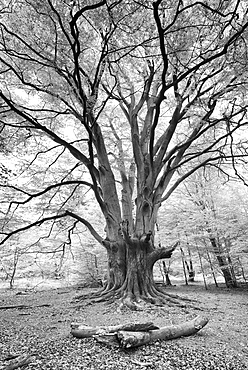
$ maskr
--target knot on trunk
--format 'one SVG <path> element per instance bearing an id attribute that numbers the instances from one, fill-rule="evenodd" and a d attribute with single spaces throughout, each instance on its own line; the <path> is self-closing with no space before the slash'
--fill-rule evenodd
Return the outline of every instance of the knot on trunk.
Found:
<path id="1" fill-rule="evenodd" d="M 141 242 L 148 243 L 150 240 L 152 235 L 152 231 L 150 230 L 147 234 L 143 234 L 140 239 Z"/>
<path id="2" fill-rule="evenodd" d="M 146 200 L 144 200 L 142 206 L 142 212 L 143 216 L 148 216 L 150 213 L 151 206 L 149 202 Z"/>

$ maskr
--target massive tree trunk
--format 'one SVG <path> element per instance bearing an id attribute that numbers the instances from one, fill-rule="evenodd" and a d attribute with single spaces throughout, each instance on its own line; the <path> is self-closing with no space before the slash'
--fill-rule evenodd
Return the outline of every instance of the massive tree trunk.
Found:
<path id="1" fill-rule="evenodd" d="M 138 305 L 142 300 L 146 300 L 155 303 L 155 293 L 154 295 L 155 286 L 153 278 L 153 271 L 152 273 L 153 263 L 149 250 L 150 246 L 147 242 L 143 242 L 139 240 L 133 240 L 129 239 L 131 240 L 126 244 L 126 273 L 125 280 L 121 288 L 123 303 L 132 308 L 134 308 L 135 301 Z"/>
<path id="2" fill-rule="evenodd" d="M 107 241 L 102 242 L 105 246 L 107 251 L 108 265 L 108 270 L 107 283 L 105 287 L 105 292 L 115 291 L 122 286 L 125 279 L 126 273 L 126 251 L 125 246 L 123 242 L 115 243 Z"/>
<path id="3" fill-rule="evenodd" d="M 184 306 L 177 296 L 169 294 L 155 284 L 153 277 L 153 266 L 156 261 L 163 258 L 169 258 L 176 247 L 177 243 L 170 247 L 162 247 L 156 250 L 153 246 L 150 239 L 150 234 L 144 235 L 140 239 L 128 236 L 124 232 L 124 236 L 116 243 L 105 240 L 103 243 L 107 249 L 108 261 L 108 276 L 107 283 L 103 289 L 95 298 L 97 301 L 115 298 L 119 298 L 121 306 L 126 306 L 132 309 L 141 309 L 144 303 L 150 303 L 157 304 L 172 303 L 180 306 Z"/>

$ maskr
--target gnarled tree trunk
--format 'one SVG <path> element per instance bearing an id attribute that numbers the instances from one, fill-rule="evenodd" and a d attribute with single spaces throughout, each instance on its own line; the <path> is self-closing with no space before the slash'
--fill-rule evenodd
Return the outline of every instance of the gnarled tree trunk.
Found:
<path id="1" fill-rule="evenodd" d="M 126 275 L 125 280 L 121 288 L 122 294 L 123 303 L 124 303 L 132 308 L 133 306 L 133 301 L 139 303 L 143 300 L 145 300 L 153 302 L 155 297 L 153 293 L 154 285 L 153 275 L 152 270 L 153 265 L 151 260 L 150 255 L 149 249 L 150 247 L 148 243 L 138 240 L 130 240 L 126 244 L 127 255 L 126 253 Z"/>
<path id="2" fill-rule="evenodd" d="M 144 303 L 162 304 L 171 302 L 180 306 L 186 306 L 181 302 L 176 295 L 169 294 L 156 285 L 153 278 L 153 266 L 156 261 L 163 258 L 169 258 L 176 247 L 177 243 L 170 247 L 162 247 L 158 249 L 154 248 L 151 242 L 149 233 L 140 238 L 132 238 L 125 233 L 119 242 L 114 243 L 105 240 L 104 243 L 107 249 L 108 259 L 108 281 L 104 288 L 95 298 L 98 301 L 114 298 L 120 298 L 121 306 L 126 306 L 134 310 L 141 309 Z"/>

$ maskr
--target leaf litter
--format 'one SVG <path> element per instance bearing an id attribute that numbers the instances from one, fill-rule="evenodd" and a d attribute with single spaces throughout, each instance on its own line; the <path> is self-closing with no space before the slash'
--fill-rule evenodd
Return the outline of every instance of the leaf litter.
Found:
<path id="1" fill-rule="evenodd" d="M 146 308 L 142 311 L 134 312 L 127 310 L 118 310 L 118 303 L 97 303 L 89 304 L 87 299 L 80 304 L 75 305 L 72 300 L 77 294 L 76 289 L 57 289 L 25 293 L 13 291 L 0 291 L 0 306 L 26 306 L 21 308 L 0 309 L 0 370 L 10 370 L 17 367 L 11 367 L 19 357 L 28 361 L 18 369 L 34 370 L 45 369 L 57 370 L 98 369 L 128 369 L 205 370 L 247 370 L 248 357 L 247 342 L 248 335 L 247 290 L 212 289 L 205 291 L 201 286 L 194 286 L 176 286 L 168 288 L 170 292 L 185 295 L 189 298 L 197 300 L 200 306 L 205 308 L 203 314 L 210 318 L 209 324 L 194 336 L 167 341 L 158 341 L 139 348 L 127 350 L 107 347 L 90 338 L 79 339 L 71 336 L 70 331 L 70 322 L 79 322 L 89 326 L 114 325 L 132 322 L 154 321 L 154 325 L 163 326 L 181 322 L 192 318 L 200 313 L 191 308 L 183 309 L 167 307 Z"/>

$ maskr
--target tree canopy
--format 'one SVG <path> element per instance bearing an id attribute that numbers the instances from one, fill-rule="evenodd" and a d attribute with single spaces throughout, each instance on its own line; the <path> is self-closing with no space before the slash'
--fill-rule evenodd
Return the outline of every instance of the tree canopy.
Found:
<path id="1" fill-rule="evenodd" d="M 139 246 L 144 246 L 151 267 L 157 259 L 169 256 L 173 250 L 166 248 L 154 249 L 155 225 L 159 208 L 185 179 L 203 166 L 214 166 L 230 174 L 230 164 L 243 179 L 242 167 L 247 161 L 247 140 L 244 134 L 247 126 L 247 39 L 248 33 L 247 5 L 245 1 L 193 1 L 106 0 L 100 1 L 12 0 L 3 3 L 0 13 L 0 70 L 1 138 L 19 163 L 20 173 L 2 185 L 3 192 L 7 193 L 2 243 L 18 232 L 46 223 L 51 227 L 65 218 L 69 234 L 80 223 L 88 227 L 93 236 L 108 249 L 109 257 L 109 270 L 121 269 L 120 277 L 111 281 L 111 287 L 119 287 L 128 277 L 126 259 Z M 91 190 L 105 219 L 105 233 L 99 232 L 84 216 L 81 196 Z M 16 227 L 16 217 L 27 207 L 37 210 L 30 214 L 30 219 Z"/>

